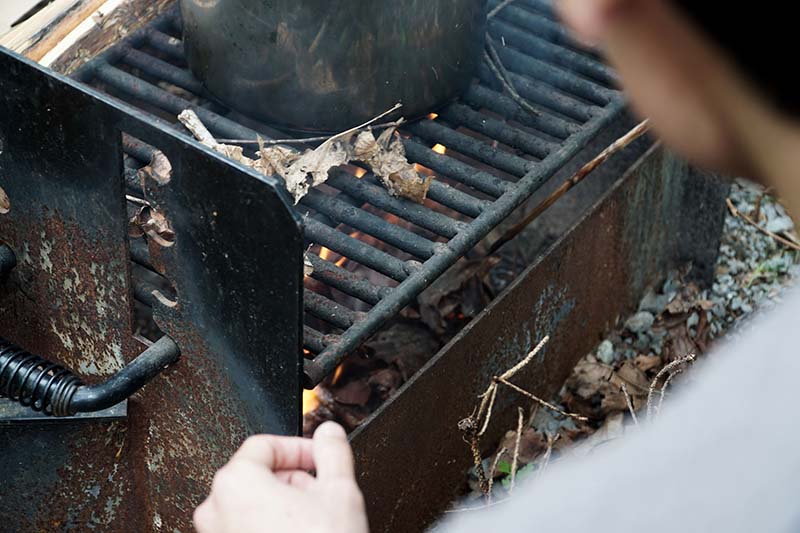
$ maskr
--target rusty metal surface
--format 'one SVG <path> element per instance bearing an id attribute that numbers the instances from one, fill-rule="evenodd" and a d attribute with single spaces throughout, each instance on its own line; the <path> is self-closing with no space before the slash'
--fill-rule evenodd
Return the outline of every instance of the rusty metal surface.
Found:
<path id="1" fill-rule="evenodd" d="M 0 327 L 4 336 L 27 349 L 41 353 L 76 370 L 87 382 L 108 375 L 136 356 L 144 348 L 131 334 L 131 290 L 120 140 L 123 131 L 163 150 L 173 167 L 170 181 L 147 183 L 148 201 L 168 219 L 176 238 L 173 245 L 151 249 L 157 268 L 174 285 L 176 301 L 160 298 L 154 312 L 159 326 L 181 347 L 182 359 L 129 400 L 126 422 L 69 422 L 0 427 L 0 473 L 0 529 L 18 531 L 62 530 L 141 531 L 189 531 L 192 511 L 207 491 L 215 468 L 222 464 L 247 434 L 264 431 L 298 433 L 300 423 L 302 228 L 275 181 L 230 164 L 212 152 L 118 102 L 0 49 L 0 183 L 12 206 L 0 219 L 0 241 L 12 247 L 19 261 L 9 280 L 0 287 Z"/>
<path id="2" fill-rule="evenodd" d="M 633 308 L 646 285 L 657 280 L 675 262 L 691 259 L 679 245 L 684 214 L 697 209 L 699 205 L 717 206 L 722 200 L 719 189 L 710 188 L 707 196 L 690 196 L 692 174 L 687 166 L 656 147 L 643 156 L 635 167 L 612 186 L 590 211 L 437 355 L 363 426 L 351 436 L 357 459 L 359 483 L 366 496 L 372 532 L 419 531 L 431 523 L 455 496 L 471 463 L 470 451 L 456 425 L 473 410 L 477 395 L 485 390 L 491 378 L 518 362 L 545 334 L 552 338 L 536 362 L 518 374 L 515 381 L 541 397 L 550 397 L 561 385 L 579 358 L 593 348 L 617 317 Z M 504 392 L 495 403 L 492 426 L 484 441 L 491 442 L 513 425 L 517 406 L 528 406 L 528 402 Z M 709 233 L 720 232 L 711 222 L 706 227 Z"/>

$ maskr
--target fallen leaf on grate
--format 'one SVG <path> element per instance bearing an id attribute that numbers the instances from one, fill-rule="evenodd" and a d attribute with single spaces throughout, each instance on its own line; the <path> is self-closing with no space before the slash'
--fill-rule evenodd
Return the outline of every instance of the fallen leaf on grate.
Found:
<path id="1" fill-rule="evenodd" d="M 154 150 L 152 154 L 150 163 L 146 166 L 138 170 L 137 175 L 143 187 L 146 191 L 146 179 L 151 179 L 162 185 L 170 181 L 172 173 L 172 166 L 169 160 L 161 150 Z"/>
<path id="2" fill-rule="evenodd" d="M 278 145 L 267 146 L 259 139 L 258 160 L 245 156 L 242 147 L 218 142 L 205 126 L 194 111 L 187 109 L 178 114 L 178 118 L 198 141 L 212 149 L 265 175 L 278 175 L 283 178 L 287 189 L 292 195 L 297 204 L 311 189 L 325 182 L 331 169 L 356 161 L 367 164 L 391 194 L 420 203 L 424 202 L 433 178 L 420 176 L 413 164 L 408 162 L 404 148 L 394 126 L 388 128 L 376 139 L 371 131 L 355 128 L 331 137 L 317 147 L 300 152 Z"/>
<path id="3" fill-rule="evenodd" d="M 423 203 L 426 197 L 433 178 L 420 176 L 413 165 L 408 162 L 405 151 L 399 136 L 395 135 L 396 131 L 393 127 L 387 129 L 376 139 L 371 131 L 366 131 L 359 134 L 356 139 L 353 146 L 353 158 L 369 166 L 375 175 L 379 177 L 384 185 L 391 194 L 411 200 L 418 203 Z"/>

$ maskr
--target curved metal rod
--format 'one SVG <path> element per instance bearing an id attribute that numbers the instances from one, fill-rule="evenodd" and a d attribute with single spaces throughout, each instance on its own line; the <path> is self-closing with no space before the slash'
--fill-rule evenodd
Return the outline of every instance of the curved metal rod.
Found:
<path id="1" fill-rule="evenodd" d="M 79 387 L 74 394 L 69 404 L 68 410 L 72 412 L 92 412 L 102 410 L 117 404 L 131 396 L 158 374 L 167 366 L 177 361 L 180 356 L 180 351 L 176 343 L 169 337 L 165 335 L 153 344 L 133 361 L 105 381 L 95 385 Z"/>
<path id="2" fill-rule="evenodd" d="M 164 335 L 129 364 L 102 383 L 86 386 L 70 371 L 41 357 L 29 353 L 0 338 L 0 396 L 45 414 L 57 416 L 70 416 L 76 413 L 100 411 L 115 405 L 128 398 L 158 374 L 168 365 L 177 361 L 180 356 L 179 346 L 170 338 Z"/>

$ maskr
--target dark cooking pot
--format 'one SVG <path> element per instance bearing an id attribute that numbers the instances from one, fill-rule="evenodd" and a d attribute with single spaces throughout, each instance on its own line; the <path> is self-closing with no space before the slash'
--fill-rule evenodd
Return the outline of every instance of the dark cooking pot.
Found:
<path id="1" fill-rule="evenodd" d="M 468 86 L 480 59 L 486 23 L 487 0 L 181 0 L 186 54 L 191 69 L 213 95 L 233 108 L 275 123 L 298 129 L 341 131 L 368 120 L 402 101 L 400 115 L 410 118 L 422 115 L 451 99 Z"/>

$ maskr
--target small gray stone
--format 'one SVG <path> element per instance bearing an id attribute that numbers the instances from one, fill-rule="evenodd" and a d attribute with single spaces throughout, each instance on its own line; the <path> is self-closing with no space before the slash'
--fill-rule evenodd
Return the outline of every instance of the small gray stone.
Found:
<path id="1" fill-rule="evenodd" d="M 699 313 L 695 312 L 691 314 L 687 320 L 687 327 L 692 328 L 696 326 L 699 322 Z"/>
<path id="2" fill-rule="evenodd" d="M 790 217 L 783 215 L 770 220 L 769 221 L 766 226 L 766 229 L 774 233 L 778 233 L 792 230 L 794 227 L 794 223 Z"/>
<path id="3" fill-rule="evenodd" d="M 609 365 L 613 363 L 616 358 L 615 356 L 613 344 L 609 340 L 605 340 L 601 342 L 597 349 L 597 356 L 600 361 L 604 363 Z"/>
<path id="4" fill-rule="evenodd" d="M 640 333 L 645 331 L 652 327 L 655 319 L 652 313 L 646 311 L 642 311 L 633 315 L 626 321 L 625 326 L 628 330 L 634 333 Z"/>
<path id="5" fill-rule="evenodd" d="M 649 312 L 655 315 L 659 314 L 664 310 L 671 300 L 670 296 L 666 294 L 657 294 L 651 289 L 649 289 L 640 302 L 639 311 L 644 311 Z"/>

